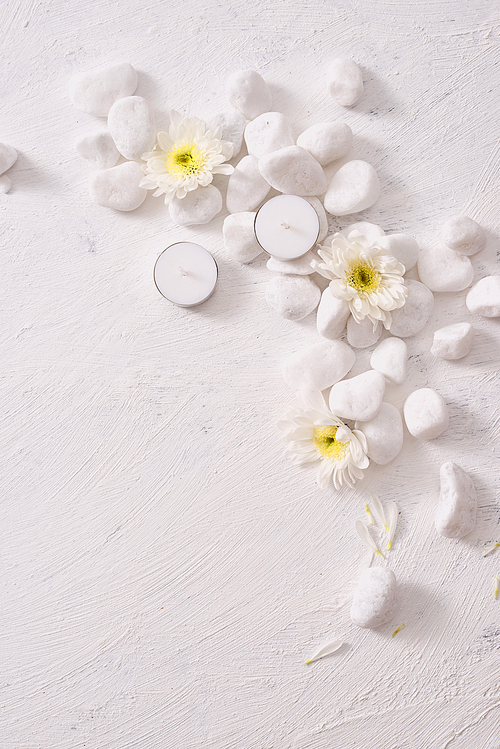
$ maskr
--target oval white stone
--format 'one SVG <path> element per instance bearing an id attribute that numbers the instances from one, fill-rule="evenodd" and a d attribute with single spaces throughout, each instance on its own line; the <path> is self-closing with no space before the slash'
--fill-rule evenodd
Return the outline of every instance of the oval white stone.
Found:
<path id="1" fill-rule="evenodd" d="M 415 391 L 409 395 L 404 404 L 404 417 L 409 432 L 415 437 L 429 440 L 438 437 L 448 427 L 449 421 L 449 417 L 448 408 L 442 396 L 436 391 L 430 388 L 423 388 Z"/>
<path id="2" fill-rule="evenodd" d="M 377 566 L 366 569 L 361 573 L 354 596 L 350 612 L 351 621 L 359 627 L 373 629 L 391 620 L 396 612 L 397 604 L 397 582 L 393 571 L 387 568 Z"/>
<path id="3" fill-rule="evenodd" d="M 416 240 L 412 237 L 408 235 L 400 233 L 401 234 L 385 235 L 377 241 L 378 245 L 387 251 L 387 253 L 395 258 L 404 265 L 406 272 L 414 267 L 418 260 L 420 249 Z"/>
<path id="4" fill-rule="evenodd" d="M 373 323 L 368 318 L 364 318 L 359 324 L 352 315 L 347 322 L 347 339 L 349 344 L 355 348 L 366 348 L 372 345 L 378 341 L 383 331 L 382 325 L 378 322 L 374 328 Z"/>
<path id="5" fill-rule="evenodd" d="M 447 360 L 456 360 L 464 357 L 470 352 L 474 339 L 474 331 L 472 325 L 466 322 L 462 322 L 441 328 L 434 333 L 433 344 L 430 350 L 434 356 Z"/>
<path id="6" fill-rule="evenodd" d="M 233 149 L 232 158 L 238 155 L 241 150 L 243 140 L 243 136 L 247 121 L 244 115 L 236 109 L 232 109 L 221 113 L 216 117 L 217 123 L 222 129 L 221 140 L 233 143 Z"/>
<path id="7" fill-rule="evenodd" d="M 367 452 L 369 458 L 374 462 L 380 465 L 385 465 L 390 462 L 398 455 L 402 448 L 403 444 L 403 427 L 401 415 L 396 407 L 386 402 L 383 402 L 378 413 L 372 420 L 363 422 L 355 422 L 355 428 L 361 430 L 366 437 L 368 449 Z"/>
<path id="8" fill-rule="evenodd" d="M 268 154 L 259 160 L 259 168 L 262 175 L 267 182 L 277 190 L 283 193 L 301 196 L 313 196 L 324 193 L 326 186 L 326 178 L 321 166 L 306 150 L 298 146 L 290 146 Z"/>
<path id="9" fill-rule="evenodd" d="M 227 210 L 231 213 L 235 213 L 253 211 L 265 199 L 271 187 L 261 174 L 259 170 L 257 157 L 249 155 L 242 158 L 228 179 L 226 201 Z"/>
<path id="10" fill-rule="evenodd" d="M 246 263 L 250 262 L 263 252 L 256 239 L 254 228 L 254 222 L 256 214 L 253 212 L 241 212 L 232 214 L 226 217 L 223 224 L 223 240 L 226 251 L 236 260 L 242 263 Z"/>
<path id="11" fill-rule="evenodd" d="M 226 86 L 226 92 L 229 103 L 240 111 L 247 119 L 251 120 L 263 113 L 269 111 L 271 108 L 272 97 L 269 89 L 263 78 L 256 71 L 250 70 L 239 70 L 234 73 L 228 78 Z"/>
<path id="12" fill-rule="evenodd" d="M 380 183 L 375 169 L 367 162 L 360 160 L 354 160 L 346 163 L 334 175 L 326 193 L 324 203 L 326 211 L 333 215 L 341 216 L 362 211 L 372 206 L 378 199 L 380 195 Z"/>
<path id="13" fill-rule="evenodd" d="M 384 230 L 378 225 L 368 222 L 355 222 L 342 230 L 342 234 L 346 237 L 348 237 L 354 232 L 363 236 L 367 239 L 370 244 L 379 244 L 379 239 L 385 235 Z"/>
<path id="14" fill-rule="evenodd" d="M 324 337 L 330 339 L 338 339 L 343 332 L 350 314 L 349 303 L 345 300 L 339 299 L 332 294 L 329 287 L 323 291 L 317 312 L 317 328 L 319 333 Z"/>
<path id="15" fill-rule="evenodd" d="M 270 271 L 284 274 L 303 275 L 311 275 L 315 272 L 311 265 L 311 261 L 318 258 L 310 251 L 301 257 L 288 261 L 284 261 L 271 256 L 267 262 L 266 266 Z"/>
<path id="16" fill-rule="evenodd" d="M 285 275 L 279 274 L 267 284 L 266 300 L 270 307 L 287 320 L 299 321 L 311 313 L 318 305 L 321 294 L 319 287 L 313 282 L 309 276 Z"/>
<path id="17" fill-rule="evenodd" d="M 343 58 L 336 58 L 327 67 L 326 75 L 327 85 L 331 96 L 334 101 L 341 106 L 350 107 L 357 103 L 363 94 L 363 82 L 362 73 L 359 67 L 354 61 Z"/>
<path id="18" fill-rule="evenodd" d="M 292 390 L 297 390 L 304 387 L 320 390 L 324 390 L 340 380 L 350 371 L 355 361 L 355 353 L 342 341 L 334 340 L 332 341 L 322 341 L 295 352 L 286 358 L 282 368 L 283 378 Z"/>
<path id="19" fill-rule="evenodd" d="M 407 360 L 407 345 L 403 340 L 393 337 L 389 337 L 380 343 L 373 352 L 370 361 L 370 366 L 381 373 L 394 384 L 401 384 L 406 380 Z"/>
<path id="20" fill-rule="evenodd" d="M 5 172 L 14 165 L 18 157 L 17 150 L 8 144 L 0 143 L 0 175 Z"/>
<path id="21" fill-rule="evenodd" d="M 403 338 L 411 336 L 422 330 L 430 316 L 434 305 L 434 297 L 431 291 L 423 284 L 417 281 L 411 280 L 406 280 L 405 283 L 408 289 L 409 293 L 404 306 L 391 312 L 391 320 L 390 331 L 394 336 L 398 336 Z"/>
<path id="22" fill-rule="evenodd" d="M 421 248 L 418 261 L 418 272 L 421 280 L 431 291 L 440 292 L 451 292 L 460 291 L 468 287 L 473 282 L 474 272 L 470 259 L 466 256 L 458 254 L 441 243 L 435 246 Z"/>
<path id="23" fill-rule="evenodd" d="M 487 276 L 476 283 L 467 294 L 466 301 L 466 305 L 470 312 L 479 314 L 484 317 L 500 317 L 500 276 Z"/>
<path id="24" fill-rule="evenodd" d="M 351 128 L 346 123 L 338 122 L 331 123 L 319 123 L 312 126 L 303 132 L 297 139 L 297 145 L 304 148 L 323 166 L 343 157 L 352 149 L 353 135 Z"/>
<path id="25" fill-rule="evenodd" d="M 441 465 L 440 472 L 440 495 L 435 517 L 435 526 L 438 533 L 446 538 L 460 538 L 468 534 L 475 527 L 477 508 L 477 497 L 475 488 L 471 478 L 461 467 L 451 461 Z"/>
<path id="26" fill-rule="evenodd" d="M 174 197 L 169 204 L 169 213 L 173 222 L 180 226 L 199 225 L 208 223 L 221 211 L 223 202 L 221 193 L 214 185 L 209 185 L 204 187 L 199 187 L 192 191 L 188 192 L 184 198 L 180 199 Z"/>
<path id="27" fill-rule="evenodd" d="M 145 200 L 148 191 L 138 186 L 144 174 L 138 163 L 130 161 L 111 168 L 94 172 L 89 177 L 89 191 L 92 201 L 99 205 L 121 211 L 130 211 L 139 207 Z"/>
<path id="28" fill-rule="evenodd" d="M 116 101 L 109 110 L 108 121 L 109 130 L 119 152 L 126 158 L 132 160 L 138 159 L 154 147 L 156 132 L 154 110 L 145 98 L 138 96 L 123 97 Z"/>
<path id="29" fill-rule="evenodd" d="M 132 95 L 137 88 L 138 78 L 135 69 L 128 63 L 119 63 L 76 74 L 70 79 L 69 86 L 70 97 L 74 106 L 84 112 L 97 116 L 107 116 L 111 107 L 118 99 Z"/>
<path id="30" fill-rule="evenodd" d="M 247 124 L 244 133 L 244 137 L 247 147 L 248 153 L 259 158 L 269 153 L 295 144 L 290 123 L 286 117 L 281 112 L 266 112 L 253 120 Z"/>
<path id="31" fill-rule="evenodd" d="M 446 246 L 460 254 L 467 255 L 473 255 L 480 251 L 484 246 L 486 242 L 486 234 L 484 230 L 478 223 L 466 216 L 460 215 L 448 219 L 443 226 L 441 232 L 441 238 Z"/>
<path id="32" fill-rule="evenodd" d="M 76 141 L 75 146 L 76 151 L 80 157 L 88 161 L 97 169 L 105 169 L 113 167 L 117 162 L 120 156 L 112 137 L 108 130 L 104 129 L 81 137 Z"/>
<path id="33" fill-rule="evenodd" d="M 374 418 L 380 410 L 385 390 L 385 379 L 382 374 L 374 370 L 370 370 L 355 377 L 335 383 L 330 391 L 329 402 L 330 408 L 333 413 L 341 418 L 360 421 L 368 421 Z"/>

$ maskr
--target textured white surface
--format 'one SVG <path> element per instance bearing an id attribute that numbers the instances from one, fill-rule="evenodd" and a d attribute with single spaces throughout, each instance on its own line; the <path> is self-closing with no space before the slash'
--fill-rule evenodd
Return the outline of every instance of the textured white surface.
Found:
<path id="1" fill-rule="evenodd" d="M 406 434 L 403 450 L 390 466 L 371 466 L 358 490 L 318 490 L 311 471 L 289 465 L 275 423 L 292 397 L 281 379 L 281 363 L 287 355 L 318 340 L 314 315 L 297 324 L 279 318 L 264 303 L 265 257 L 244 267 L 224 254 L 221 231 L 225 210 L 207 227 L 174 228 L 162 200 L 150 196 L 136 212 L 117 213 L 90 203 L 86 165 L 74 155 L 73 144 L 95 121 L 70 105 L 67 83 L 73 73 L 128 59 L 140 73 L 137 93 L 152 102 L 162 127 L 170 107 L 207 118 L 226 108 L 224 81 L 235 69 L 258 69 L 273 90 L 273 108 L 289 116 L 296 135 L 316 122 L 341 119 L 354 129 L 353 156 L 374 164 L 382 183 L 381 199 L 360 217 L 428 245 L 449 215 L 468 214 L 488 230 L 488 245 L 472 260 L 476 278 L 497 273 L 499 162 L 497 77 L 500 54 L 496 4 L 487 0 L 409 3 L 344 0 L 270 3 L 247 0 L 207 7 L 203 0 L 93 1 L 92 8 L 75 0 L 13 0 L 2 5 L 2 98 L 0 139 L 19 150 L 9 195 L 0 195 L 2 295 L 2 700 L 0 732 L 3 749 L 236 749 L 361 749 L 377 745 L 389 749 L 498 749 L 500 726 L 500 602 L 492 598 L 492 577 L 500 571 L 498 552 L 482 559 L 482 545 L 499 540 L 498 321 L 472 315 L 464 306 L 465 292 L 439 295 L 427 326 L 409 344 L 409 375 L 403 386 L 388 386 L 386 398 L 399 408 L 412 389 L 436 386 L 450 405 L 450 427 L 439 439 L 425 444 Z M 367 560 L 353 529 L 370 491 L 398 502 L 401 514 L 390 560 L 398 580 L 401 619 L 374 632 L 358 630 L 348 619 L 359 568 Z M 200 243 L 216 255 L 220 273 L 216 294 L 201 308 L 182 311 L 160 297 L 151 279 L 154 262 L 166 245 L 183 239 Z M 439 490 L 439 465 L 455 460 L 471 475 L 478 492 L 478 525 L 465 540 L 437 539 L 433 522 Z M 321 78 L 326 59 L 352 56 L 363 69 L 365 95 L 351 111 L 335 107 Z M 477 339 L 466 361 L 439 362 L 429 353 L 433 331 L 459 319 L 473 321 Z M 348 643 L 335 654 L 307 667 L 302 662 L 323 644 L 338 638 Z M 369 349 L 359 352 L 353 375 L 369 367 Z M 359 218 L 330 219 L 330 233 Z M 407 627 L 391 639 L 395 626 L 404 621 Z"/>

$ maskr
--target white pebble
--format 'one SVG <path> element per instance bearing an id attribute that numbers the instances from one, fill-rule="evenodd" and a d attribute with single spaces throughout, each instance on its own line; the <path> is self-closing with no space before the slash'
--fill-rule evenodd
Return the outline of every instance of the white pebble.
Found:
<path id="1" fill-rule="evenodd" d="M 256 239 L 254 228 L 255 212 L 241 212 L 227 216 L 224 221 L 223 226 L 223 240 L 226 251 L 236 260 L 241 263 L 246 263 L 250 262 L 263 252 Z"/>
<path id="2" fill-rule="evenodd" d="M 181 199 L 174 197 L 169 204 L 169 213 L 171 218 L 174 223 L 180 226 L 200 225 L 210 222 L 222 209 L 223 202 L 221 193 L 214 185 L 209 185 L 204 187 L 199 187 L 194 190 L 188 192 L 185 197 Z"/>
<path id="3" fill-rule="evenodd" d="M 326 188 L 326 178 L 321 166 L 306 150 L 298 146 L 290 146 L 262 157 L 259 161 L 259 168 L 262 175 L 271 186 L 282 193 L 303 196 L 315 196 L 323 193 Z"/>
<path id="4" fill-rule="evenodd" d="M 463 358 L 470 352 L 474 339 L 474 331 L 472 325 L 466 322 L 462 322 L 441 328 L 434 333 L 433 344 L 430 350 L 434 356 L 447 360 L 455 360 Z"/>
<path id="5" fill-rule="evenodd" d="M 313 253 L 309 251 L 301 257 L 288 261 L 284 261 L 271 256 L 267 262 L 266 266 L 270 271 L 284 274 L 303 275 L 312 275 L 315 271 L 311 266 L 311 262 L 313 259 L 318 260 Z"/>
<path id="6" fill-rule="evenodd" d="M 386 253 L 396 258 L 400 263 L 404 265 L 406 272 L 414 267 L 418 260 L 420 249 L 416 240 L 412 237 L 408 235 L 400 233 L 400 234 L 387 235 L 379 239 L 376 243 L 388 252 Z"/>
<path id="7" fill-rule="evenodd" d="M 119 152 L 126 158 L 131 160 L 138 159 L 145 153 L 152 150 L 155 142 L 156 131 L 154 111 L 147 100 L 139 96 L 124 97 L 115 102 L 110 109 L 108 117 L 108 128 Z"/>
<path id="8" fill-rule="evenodd" d="M 435 517 L 435 526 L 438 533 L 444 537 L 456 539 L 466 535 L 475 527 L 477 510 L 477 493 L 471 478 L 461 467 L 451 461 L 441 465 L 440 472 L 440 495 Z"/>
<path id="9" fill-rule="evenodd" d="M 362 322 L 358 323 L 352 315 L 347 322 L 347 339 L 350 345 L 356 348 L 366 348 L 376 343 L 379 339 L 382 333 L 383 329 L 382 325 L 378 322 L 374 327 L 372 321 L 365 317 Z"/>
<path id="10" fill-rule="evenodd" d="M 345 300 L 339 299 L 332 294 L 329 287 L 323 291 L 317 312 L 317 328 L 319 333 L 324 337 L 330 339 L 338 339 L 343 332 L 350 314 L 349 303 Z"/>
<path id="11" fill-rule="evenodd" d="M 404 307 L 391 311 L 391 322 L 390 331 L 393 335 L 403 338 L 411 336 L 422 330 L 429 318 L 434 305 L 434 297 L 431 291 L 423 284 L 417 281 L 411 280 L 406 280 L 405 283 L 409 291 Z"/>
<path id="12" fill-rule="evenodd" d="M 104 129 L 81 137 L 75 142 L 75 149 L 79 156 L 89 162 L 95 169 L 105 169 L 113 167 L 117 162 L 120 156 L 112 137 L 108 130 Z"/>
<path id="13" fill-rule="evenodd" d="M 308 276 L 284 275 L 279 274 L 267 284 L 266 299 L 268 305 L 284 318 L 295 321 L 301 320 L 312 312 L 318 305 L 321 294 L 319 287 Z"/>
<path id="14" fill-rule="evenodd" d="M 445 431 L 449 423 L 449 415 L 448 408 L 442 396 L 436 390 L 429 388 L 423 388 L 415 391 L 409 395 L 404 404 L 404 417 L 409 432 L 416 437 L 429 440 L 437 437 Z"/>
<path id="15" fill-rule="evenodd" d="M 342 233 L 345 237 L 349 237 L 351 233 L 356 232 L 356 237 L 360 234 L 367 239 L 370 245 L 379 244 L 379 239 L 385 235 L 384 230 L 378 225 L 368 222 L 356 222 L 343 229 Z"/>
<path id="16" fill-rule="evenodd" d="M 380 343 L 373 352 L 370 361 L 370 366 L 375 370 L 380 372 L 391 382 L 398 385 L 403 383 L 406 379 L 407 363 L 407 345 L 403 340 L 393 337 L 389 337 Z"/>
<path id="17" fill-rule="evenodd" d="M 388 622 L 394 617 L 397 607 L 397 582 L 393 571 L 388 568 L 378 566 L 367 568 L 361 573 L 352 603 L 350 614 L 351 621 L 359 627 L 372 629 Z"/>
<path id="18" fill-rule="evenodd" d="M 323 166 L 343 157 L 352 149 L 353 135 L 351 128 L 346 123 L 338 122 L 332 123 L 319 123 L 312 126 L 303 132 L 297 139 L 297 145 L 303 147 Z"/>
<path id="19" fill-rule="evenodd" d="M 247 148 L 249 154 L 260 158 L 272 152 L 295 144 L 290 123 L 286 117 L 281 112 L 266 112 L 253 120 L 247 124 L 244 133 L 244 137 Z"/>
<path id="20" fill-rule="evenodd" d="M 248 155 L 241 159 L 230 176 L 227 185 L 226 207 L 229 212 L 234 213 L 253 211 L 265 198 L 270 190 L 270 186 L 261 174 L 258 165 L 258 161 L 255 156 Z"/>
<path id="21" fill-rule="evenodd" d="M 138 186 L 144 174 L 138 163 L 130 161 L 111 168 L 94 172 L 89 177 L 89 190 L 92 201 L 99 205 L 121 211 L 130 211 L 139 207 L 145 200 L 147 193 L 146 189 Z"/>
<path id="22" fill-rule="evenodd" d="M 423 247 L 420 251 L 418 262 L 418 272 L 421 280 L 431 291 L 440 292 L 454 292 L 463 290 L 470 286 L 473 280 L 474 274 L 472 263 L 467 256 L 458 254 L 441 243 L 431 247 Z"/>
<path id="23" fill-rule="evenodd" d="M 460 254 L 467 255 L 473 255 L 480 251 L 484 246 L 486 242 L 486 234 L 484 230 L 478 223 L 466 216 L 459 215 L 451 218 L 443 225 L 441 232 L 441 238 L 446 246 Z"/>
<path id="24" fill-rule="evenodd" d="M 136 91 L 138 80 L 137 73 L 129 63 L 120 63 L 76 74 L 70 79 L 69 86 L 70 97 L 73 105 L 81 111 L 97 116 L 107 116 L 111 107 L 118 99 L 132 95 Z"/>
<path id="25" fill-rule="evenodd" d="M 283 378 L 292 390 L 298 390 L 305 387 L 320 390 L 324 390 L 340 380 L 350 371 L 355 361 L 355 353 L 342 341 L 335 340 L 333 341 L 322 341 L 299 350 L 286 358 L 282 368 Z"/>
<path id="26" fill-rule="evenodd" d="M 315 197 L 304 197 L 305 200 L 310 203 L 315 210 L 318 216 L 319 220 L 319 230 L 318 237 L 316 241 L 319 245 L 325 239 L 328 233 L 328 220 L 323 206 L 319 199 Z"/>
<path id="27" fill-rule="evenodd" d="M 221 113 L 216 117 L 218 125 L 222 128 L 221 140 L 233 143 L 233 150 L 232 159 L 240 153 L 243 141 L 243 136 L 247 121 L 244 115 L 236 109 L 232 109 Z"/>
<path id="28" fill-rule="evenodd" d="M 357 103 L 363 94 L 363 80 L 362 73 L 358 65 L 354 61 L 343 58 L 336 58 L 327 67 L 326 75 L 327 85 L 331 96 L 335 103 L 345 107 L 350 107 Z"/>
<path id="29" fill-rule="evenodd" d="M 11 168 L 16 161 L 18 157 L 17 151 L 11 146 L 7 144 L 0 143 L 0 175 L 7 171 L 10 167 Z"/>
<path id="30" fill-rule="evenodd" d="M 240 111 L 247 119 L 252 120 L 267 111 L 271 109 L 272 98 L 270 90 L 264 80 L 256 71 L 250 70 L 239 70 L 234 73 L 228 78 L 226 86 L 226 92 L 229 103 Z"/>
<path id="31" fill-rule="evenodd" d="M 368 421 L 374 418 L 380 410 L 385 390 L 385 379 L 382 374 L 374 370 L 370 370 L 350 379 L 340 381 L 333 386 L 330 392 L 329 402 L 331 411 L 341 418 L 360 421 Z"/>
<path id="32" fill-rule="evenodd" d="M 5 194 L 9 192 L 12 186 L 12 182 L 8 176 L 4 174 L 0 176 L 0 193 Z"/>
<path id="33" fill-rule="evenodd" d="M 333 215 L 341 216 L 362 211 L 372 206 L 378 199 L 380 195 L 380 183 L 374 167 L 362 160 L 354 160 L 346 163 L 334 175 L 326 193 L 324 203 L 326 211 Z"/>
<path id="34" fill-rule="evenodd" d="M 466 305 L 470 312 L 478 314 L 484 317 L 500 317 L 500 275 L 485 277 L 476 283 L 467 294 L 466 301 Z"/>
<path id="35" fill-rule="evenodd" d="M 367 451 L 368 457 L 374 462 L 380 465 L 385 465 L 390 462 L 398 455 L 402 448 L 403 444 L 403 425 L 401 416 L 397 408 L 391 404 L 383 402 L 379 412 L 372 420 L 364 422 L 355 422 L 355 428 L 361 430 L 366 437 L 368 450 Z"/>

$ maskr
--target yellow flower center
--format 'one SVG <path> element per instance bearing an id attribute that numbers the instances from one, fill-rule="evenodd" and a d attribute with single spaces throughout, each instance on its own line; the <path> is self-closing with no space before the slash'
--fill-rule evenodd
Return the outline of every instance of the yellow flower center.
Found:
<path id="1" fill-rule="evenodd" d="M 370 265 L 367 263 L 352 263 L 349 268 L 346 279 L 347 284 L 357 290 L 359 294 L 369 294 L 379 288 L 381 281 L 381 274 Z"/>
<path id="2" fill-rule="evenodd" d="M 198 147 L 192 140 L 175 143 L 168 152 L 165 158 L 165 162 L 168 172 L 172 175 L 178 177 L 186 177 L 194 174 L 203 169 L 206 160 Z"/>
<path id="3" fill-rule="evenodd" d="M 335 439 L 338 427 L 329 425 L 323 425 L 314 427 L 313 434 L 313 442 L 316 449 L 320 454 L 326 458 L 336 460 L 340 460 L 346 456 L 349 452 L 349 448 L 350 442 L 340 442 Z"/>

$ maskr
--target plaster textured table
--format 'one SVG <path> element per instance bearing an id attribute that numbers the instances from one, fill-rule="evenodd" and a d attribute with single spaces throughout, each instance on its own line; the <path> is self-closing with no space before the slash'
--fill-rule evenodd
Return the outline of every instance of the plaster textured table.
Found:
<path id="1" fill-rule="evenodd" d="M 94 119 L 71 107 L 66 85 L 73 73 L 111 62 L 130 61 L 140 73 L 137 93 L 150 100 L 163 127 L 171 108 L 208 119 L 225 108 L 224 80 L 239 67 L 257 69 L 273 89 L 273 108 L 291 118 L 295 136 L 316 122 L 338 119 L 352 126 L 355 144 L 350 155 L 375 165 L 383 190 L 375 207 L 345 220 L 330 219 L 330 232 L 359 219 L 381 224 L 387 232 L 407 232 L 427 246 L 448 217 L 464 212 L 488 230 L 488 246 L 472 259 L 476 278 L 498 273 L 500 174 L 498 75 L 500 60 L 498 8 L 488 0 L 408 3 L 360 0 L 205 3 L 200 0 L 139 1 L 11 0 L 0 7 L 2 49 L 0 139 L 19 150 L 9 195 L 0 195 L 2 298 L 2 503 L 2 704 L 0 730 L 2 749 L 333 749 L 417 749 L 499 749 L 500 740 L 500 602 L 492 597 L 493 576 L 500 572 L 498 553 L 482 559 L 482 546 L 500 539 L 498 444 L 499 323 L 471 315 L 464 306 L 465 292 L 438 295 L 429 325 L 409 342 L 409 375 L 405 385 L 388 389 L 388 399 L 400 409 L 407 394 L 419 387 L 436 387 L 450 406 L 450 428 L 434 442 L 420 442 L 406 433 L 403 451 L 389 466 L 371 466 L 356 490 L 318 490 L 312 473 L 289 464 L 275 423 L 293 396 L 281 379 L 281 361 L 293 351 L 319 340 L 313 314 L 297 324 L 278 317 L 263 301 L 269 273 L 262 258 L 245 267 L 228 258 L 222 243 L 223 212 L 205 227 L 175 228 L 161 199 L 149 198 L 136 212 L 119 213 L 91 204 L 87 189 L 88 166 L 74 153 L 74 141 L 94 127 Z M 401 587 L 400 619 L 375 631 L 361 631 L 349 622 L 349 608 L 358 573 L 367 559 L 353 528 L 371 491 L 398 502 L 401 514 L 390 562 Z M 191 311 L 174 307 L 159 295 L 151 279 L 154 262 L 166 245 L 183 240 L 201 243 L 215 255 L 220 269 L 218 288 L 208 303 Z M 441 462 L 457 461 L 473 478 L 480 500 L 476 530 L 459 542 L 438 537 L 433 526 Z M 366 94 L 350 111 L 331 101 L 322 77 L 326 61 L 339 56 L 353 57 L 362 67 Z M 477 335 L 471 354 L 456 363 L 437 360 L 429 353 L 434 330 L 457 321 L 472 321 Z M 318 647 L 336 636 L 348 643 L 337 653 L 309 667 L 302 664 Z M 359 352 L 353 376 L 368 368 L 371 349 Z M 402 620 L 407 628 L 390 637 Z"/>

